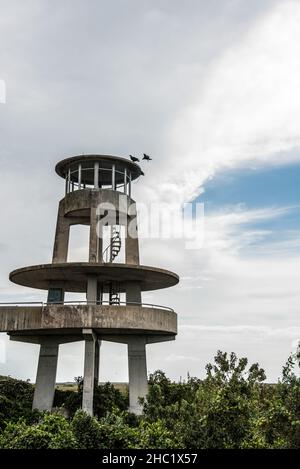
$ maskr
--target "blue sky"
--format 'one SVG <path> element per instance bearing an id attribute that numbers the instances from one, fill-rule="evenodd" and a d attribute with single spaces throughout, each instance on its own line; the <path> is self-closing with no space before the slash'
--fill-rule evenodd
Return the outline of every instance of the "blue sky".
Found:
<path id="1" fill-rule="evenodd" d="M 226 210 L 230 211 L 233 207 L 241 211 L 267 208 L 282 209 L 284 210 L 275 217 L 262 219 L 247 222 L 247 229 L 262 231 L 263 235 L 254 241 L 252 246 L 257 245 L 263 246 L 264 244 L 286 239 L 290 236 L 294 236 L 300 229 L 300 163 L 293 163 L 282 166 L 268 167 L 246 168 L 222 171 L 214 175 L 204 186 L 204 192 L 194 201 L 205 203 L 205 214 L 210 215 Z M 293 254 L 295 248 L 291 243 L 289 250 Z M 251 248 L 246 250 L 251 254 Z M 299 250 L 299 246 L 295 247 Z"/>
<path id="2" fill-rule="evenodd" d="M 244 204 L 250 208 L 258 208 L 262 206 L 291 206 L 300 204 L 300 163 L 282 166 L 250 168 L 237 169 L 224 171 L 215 174 L 213 178 L 205 184 L 205 192 L 197 199 L 204 202 L 207 210 L 212 210 L 220 206 L 235 204 Z M 293 220 L 297 223 L 297 217 Z"/>

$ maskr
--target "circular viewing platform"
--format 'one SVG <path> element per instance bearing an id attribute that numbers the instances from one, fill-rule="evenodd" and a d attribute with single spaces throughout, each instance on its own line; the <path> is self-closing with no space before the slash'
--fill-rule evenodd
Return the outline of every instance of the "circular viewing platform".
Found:
<path id="1" fill-rule="evenodd" d="M 64 159 L 57 164 L 55 170 L 57 174 L 66 180 L 66 193 L 81 189 L 90 188 L 98 189 L 99 188 L 110 188 L 115 191 L 121 189 L 128 194 L 131 190 L 131 182 L 143 174 L 139 165 L 126 158 L 109 155 L 79 155 Z"/>
<path id="2" fill-rule="evenodd" d="M 83 302 L 65 302 L 60 304 L 51 303 L 11 304 L 0 304 L 0 332 L 22 335 L 38 334 L 75 335 L 81 336 L 83 328 L 91 328 L 104 339 L 108 335 L 140 334 L 151 335 L 169 335 L 173 336 L 177 334 L 177 314 L 169 308 L 156 305 L 146 304 L 123 303 L 119 305 L 87 303 Z"/>
<path id="3" fill-rule="evenodd" d="M 100 264 L 98 263 L 81 263 L 72 262 L 68 263 L 58 263 L 29 266 L 15 270 L 11 272 L 9 278 L 12 282 L 20 285 L 38 289 L 47 290 L 53 285 L 53 282 L 60 282 L 64 287 L 66 291 L 73 292 L 86 292 L 87 286 L 87 281 L 90 276 L 94 276 L 99 283 L 103 284 L 105 293 L 105 287 L 109 288 L 109 282 L 116 282 L 119 284 L 121 293 L 126 291 L 126 283 L 130 282 L 134 282 L 138 283 L 142 291 L 148 291 L 166 288 L 176 285 L 179 281 L 178 275 L 168 270 L 147 266 L 131 264 L 109 263 Z"/>

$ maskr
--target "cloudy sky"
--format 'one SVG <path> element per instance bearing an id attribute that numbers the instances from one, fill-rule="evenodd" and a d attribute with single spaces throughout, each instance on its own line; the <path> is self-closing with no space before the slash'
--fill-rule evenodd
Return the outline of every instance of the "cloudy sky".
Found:
<path id="1" fill-rule="evenodd" d="M 296 0 L 190 0 L 186 1 L 172 0 L 63 0 L 0 0 L 0 81 L 6 85 L 6 103 L 0 103 L 1 228 L 0 233 L 0 301 L 45 300 L 45 293 L 11 285 L 7 276 L 13 268 L 51 261 L 58 200 L 63 196 L 64 184 L 54 173 L 54 163 L 66 156 L 83 153 L 103 153 L 124 156 L 146 152 L 154 158 L 145 168 L 146 177 L 134 186 L 134 199 L 143 202 L 199 202 L 205 205 L 205 239 L 201 249 L 186 249 L 185 239 L 141 240 L 141 263 L 164 267 L 179 273 L 181 284 L 171 289 L 145 295 L 143 300 L 172 306 L 178 312 L 179 332 L 176 341 L 148 346 L 148 372 L 161 368 L 172 378 L 186 377 L 187 373 L 203 377 L 205 364 L 211 360 L 218 349 L 235 352 L 265 367 L 269 381 L 277 380 L 284 362 L 300 338 L 300 294 L 299 283 L 300 261 L 300 202 L 299 191 L 300 169 L 300 3 Z M 38 346 L 11 342 L 1 333 L 0 352 L 0 373 L 34 380 L 38 356 Z M 127 381 L 126 346 L 102 343 L 101 380 Z M 82 343 L 61 346 L 57 381 L 70 380 L 83 373 L 83 347 Z M 71 245 L 74 257 L 83 255 L 87 232 L 83 229 L 72 233 Z"/>

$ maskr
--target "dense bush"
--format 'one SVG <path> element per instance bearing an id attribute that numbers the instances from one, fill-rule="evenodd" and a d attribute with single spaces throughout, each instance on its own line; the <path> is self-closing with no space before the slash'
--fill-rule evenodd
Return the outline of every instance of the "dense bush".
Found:
<path id="1" fill-rule="evenodd" d="M 14 424 L 9 422 L 0 437 L 0 448 L 7 449 L 57 449 L 78 448 L 77 441 L 73 433 L 69 423 L 64 417 L 54 414 L 46 414 L 41 416 L 39 421 L 32 425 L 26 423 L 22 420 Z"/>
<path id="2" fill-rule="evenodd" d="M 94 415 L 100 418 L 105 416 L 112 411 L 113 407 L 122 411 L 128 409 L 128 395 L 124 395 L 109 382 L 102 385 L 96 386 L 94 390 Z M 77 392 L 69 390 L 55 390 L 54 407 L 63 407 L 69 411 L 70 416 L 74 416 L 75 412 L 80 409 L 82 400 L 83 384 L 83 380 L 80 376 L 75 379 L 77 386 Z"/>
<path id="3" fill-rule="evenodd" d="M 174 383 L 169 380 L 162 371 L 157 371 L 150 376 L 148 397 L 142 401 L 144 409 L 143 416 L 137 417 L 127 411 L 128 397 L 123 395 L 109 383 L 96 387 L 94 407 L 96 417 L 91 417 L 79 410 L 82 392 L 82 378 L 77 379 L 78 391 L 56 391 L 55 405 L 69 410 L 70 415 L 69 419 L 57 414 L 30 412 L 33 392 L 33 386 L 26 382 L 2 378 L 0 382 L 0 448 L 76 448 L 80 449 L 129 448 L 300 448 L 300 381 L 295 372 L 298 359 L 292 355 L 283 369 L 282 379 L 275 385 L 264 384 L 265 372 L 256 364 L 249 366 L 246 358 L 238 359 L 234 353 L 229 354 L 218 352 L 213 364 L 206 365 L 206 378 L 202 380 L 189 377 L 187 382 Z"/>
<path id="4" fill-rule="evenodd" d="M 33 395 L 34 390 L 33 385 L 26 381 L 17 380 L 9 377 L 0 377 L 0 429 L 5 426 L 6 421 L 16 421 L 22 417 L 30 418 L 32 413 L 31 411 Z"/>

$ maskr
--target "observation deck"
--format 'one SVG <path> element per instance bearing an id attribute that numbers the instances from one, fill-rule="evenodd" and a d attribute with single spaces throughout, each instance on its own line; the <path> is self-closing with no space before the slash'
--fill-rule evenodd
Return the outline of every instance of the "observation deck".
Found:
<path id="1" fill-rule="evenodd" d="M 72 192 L 78 190 L 91 188 L 96 189 L 100 188 L 121 191 L 130 196 L 131 196 L 131 183 L 143 174 L 141 168 L 135 163 L 125 158 L 108 155 L 80 155 L 67 158 L 57 163 L 55 170 L 58 175 L 65 179 L 66 183 L 66 193 Z"/>

